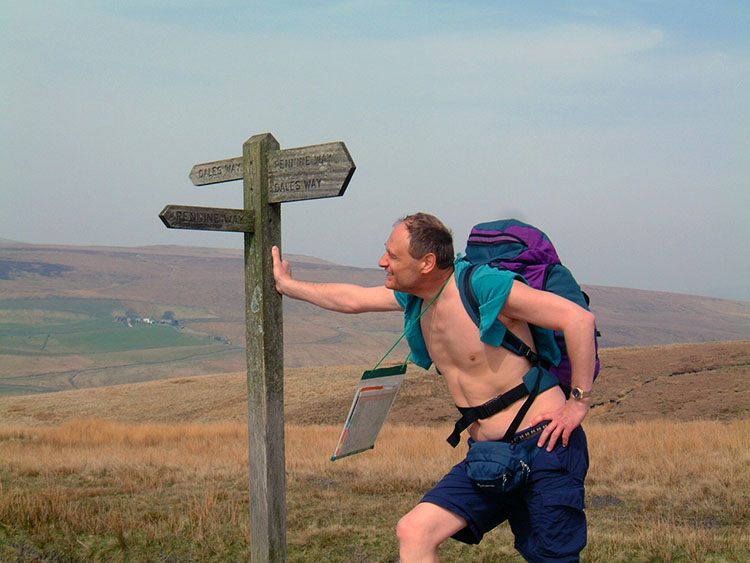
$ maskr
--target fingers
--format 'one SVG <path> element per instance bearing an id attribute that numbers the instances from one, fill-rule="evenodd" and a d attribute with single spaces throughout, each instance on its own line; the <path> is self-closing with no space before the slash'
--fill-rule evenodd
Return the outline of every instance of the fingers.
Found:
<path id="1" fill-rule="evenodd" d="M 281 256 L 281 252 L 278 246 L 272 246 L 271 250 L 273 265 L 273 273 L 276 284 L 276 288 L 279 293 L 283 295 L 286 294 L 284 289 L 288 284 L 291 279 L 292 272 L 291 271 L 291 267 L 288 262 L 284 261 Z"/>
<path id="2" fill-rule="evenodd" d="M 571 433 L 579 426 L 589 410 L 586 405 L 571 404 L 569 400 L 563 407 L 558 410 L 538 415 L 533 421 L 532 426 L 540 423 L 546 420 L 550 421 L 541 434 L 537 444 L 540 448 L 547 444 L 547 450 L 552 452 L 557 442 L 561 438 L 562 446 L 567 447 Z"/>
<path id="3" fill-rule="evenodd" d="M 558 424 L 558 425 L 555 429 L 551 434 L 549 441 L 547 445 L 547 451 L 551 452 L 554 448 L 558 440 L 561 439 L 562 445 L 567 448 L 569 438 L 571 431 L 562 424 Z"/>
<path id="4" fill-rule="evenodd" d="M 563 416 L 558 413 L 549 413 L 546 415 L 540 415 L 533 420 L 532 427 L 546 420 L 549 422 L 540 435 L 537 445 L 541 448 L 546 446 L 547 451 L 552 451 L 559 440 L 561 440 L 563 446 L 567 447 L 571 433 L 578 426 L 574 422 Z"/>
<path id="5" fill-rule="evenodd" d="M 273 268 L 273 272 L 276 283 L 276 290 L 280 293 L 282 293 L 279 284 L 279 279 L 281 275 L 282 262 L 279 248 L 274 245 L 271 250 L 272 254 Z"/>
<path id="6" fill-rule="evenodd" d="M 556 426 L 556 421 L 558 414 L 557 412 L 551 412 L 549 413 L 541 413 L 533 419 L 530 426 L 533 427 L 543 422 L 547 421 L 548 423 L 540 435 L 537 444 L 539 448 L 543 447 L 552 433 Z"/>
<path id="7" fill-rule="evenodd" d="M 552 451 L 548 444 L 552 443 L 552 449 L 557 440 L 557 436 L 554 433 L 556 427 L 551 420 L 547 426 L 542 432 L 538 441 L 537 446 L 543 448 L 546 443 L 548 451 Z"/>
<path id="8" fill-rule="evenodd" d="M 272 255 L 274 274 L 277 279 L 281 273 L 282 274 L 285 268 L 287 268 L 287 263 L 281 258 L 281 254 L 280 249 L 276 246 L 272 246 Z"/>
<path id="9" fill-rule="evenodd" d="M 567 446 L 570 432 L 564 425 L 558 422 L 551 421 L 542 433 L 537 445 L 541 448 L 545 446 L 546 442 L 546 449 L 551 452 L 554 448 L 558 441 L 562 436 L 562 442 L 563 446 Z"/>

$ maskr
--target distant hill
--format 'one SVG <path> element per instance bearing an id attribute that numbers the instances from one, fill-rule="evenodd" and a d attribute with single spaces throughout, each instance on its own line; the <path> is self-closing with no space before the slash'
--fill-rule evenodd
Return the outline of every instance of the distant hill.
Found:
<path id="1" fill-rule="evenodd" d="M 746 418 L 750 408 L 750 387 L 746 384 L 750 369 L 750 341 L 602 349 L 602 372 L 596 383 L 589 420 L 620 422 L 667 419 L 676 420 L 730 420 Z M 243 372 L 192 377 L 19 397 L 0 397 L 0 418 L 5 426 L 58 424 L 75 419 L 96 418 L 131 423 L 196 423 L 243 422 L 247 420 L 246 377 Z M 307 368 L 290 368 L 285 371 L 285 420 L 294 424 L 342 424 L 345 419 L 359 378 L 368 365 Z M 457 416 L 442 379 L 432 370 L 426 371 L 410 364 L 403 387 L 388 419 L 390 423 L 451 426 Z"/>
<path id="2" fill-rule="evenodd" d="M 245 337 L 243 261 L 242 250 L 172 246 L 166 245 L 134 248 L 35 245 L 0 240 L 0 394 L 69 389 L 243 370 Z M 586 286 L 602 334 L 601 347 L 637 346 L 750 339 L 750 302 L 621 288 Z M 285 364 L 289 367 L 374 364 L 402 333 L 401 313 L 344 315 L 322 310 L 301 302 L 284 299 L 284 336 Z M 342 266 L 311 257 L 287 255 L 298 278 L 313 281 L 340 281 L 372 286 L 383 284 L 382 270 Z M 156 327 L 138 326 L 139 336 L 111 323 L 130 310 L 140 317 L 159 319 L 169 311 L 182 325 L 180 336 L 171 336 Z M 407 351 L 403 343 L 393 356 L 404 358 Z"/>

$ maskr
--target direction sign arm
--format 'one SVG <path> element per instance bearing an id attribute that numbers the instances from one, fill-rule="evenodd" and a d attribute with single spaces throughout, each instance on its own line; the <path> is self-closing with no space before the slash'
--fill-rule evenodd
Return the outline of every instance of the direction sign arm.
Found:
<path id="1" fill-rule="evenodd" d="M 239 209 L 213 208 L 175 205 L 167 205 L 158 216 L 167 228 L 243 232 L 252 233 L 254 229 L 254 214 L 253 210 Z"/>
<path id="2" fill-rule="evenodd" d="M 285 296 L 311 303 L 319 307 L 343 313 L 355 313 L 402 310 L 401 306 L 396 299 L 393 291 L 384 286 L 374 287 L 365 287 L 353 284 L 337 283 L 320 283 L 297 280 L 293 278 L 291 267 L 288 261 L 282 259 L 278 247 L 273 246 L 272 250 L 273 270 L 277 291 Z"/>

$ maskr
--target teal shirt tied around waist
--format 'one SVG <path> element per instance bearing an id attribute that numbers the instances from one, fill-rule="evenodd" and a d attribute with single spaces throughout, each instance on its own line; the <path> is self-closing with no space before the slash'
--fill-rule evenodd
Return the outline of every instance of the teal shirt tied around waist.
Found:
<path id="1" fill-rule="evenodd" d="M 509 294 L 513 281 L 517 280 L 527 283 L 521 275 L 505 270 L 501 270 L 486 265 L 477 268 L 473 275 L 472 286 L 480 304 L 479 310 L 480 318 L 479 332 L 481 342 L 499 347 L 502 343 L 507 329 L 497 318 Z M 433 363 L 426 346 L 418 318 L 423 305 L 423 299 L 407 293 L 394 291 L 395 297 L 404 310 L 405 328 L 405 335 L 411 350 L 411 358 L 413 362 L 424 369 L 428 369 Z M 553 331 L 529 324 L 538 354 L 556 366 L 560 360 L 560 352 L 555 342 Z M 457 283 L 464 268 L 469 267 L 470 264 L 459 256 L 454 265 L 456 270 L 454 278 Z"/>

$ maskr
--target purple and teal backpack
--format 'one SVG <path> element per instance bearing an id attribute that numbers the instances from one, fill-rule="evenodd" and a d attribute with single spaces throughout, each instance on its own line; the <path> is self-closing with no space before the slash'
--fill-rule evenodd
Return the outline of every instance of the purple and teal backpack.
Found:
<path id="1" fill-rule="evenodd" d="M 471 276 L 476 268 L 485 264 L 500 269 L 513 271 L 523 276 L 531 287 L 551 292 L 568 299 L 589 311 L 589 297 L 581 288 L 569 270 L 562 264 L 552 243 L 545 233 L 532 225 L 513 219 L 507 219 L 477 224 L 472 229 L 468 239 L 464 259 L 472 264 L 459 281 L 459 288 L 463 302 L 469 315 L 475 323 L 479 326 L 479 304 L 474 294 L 471 284 Z M 561 353 L 561 360 L 558 366 L 548 366 L 549 371 L 559 380 L 566 392 L 570 390 L 571 366 L 567 353 L 563 333 L 555 331 L 555 339 Z M 597 353 L 594 377 L 598 376 L 600 364 Z M 600 336 L 597 330 L 595 337 Z M 595 346 L 598 352 L 598 341 Z"/>

